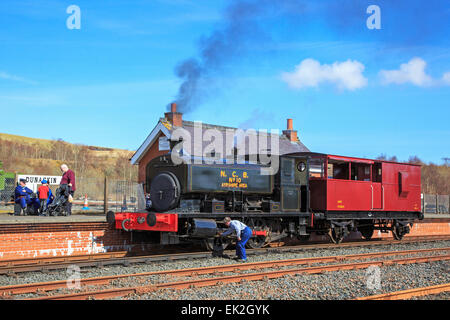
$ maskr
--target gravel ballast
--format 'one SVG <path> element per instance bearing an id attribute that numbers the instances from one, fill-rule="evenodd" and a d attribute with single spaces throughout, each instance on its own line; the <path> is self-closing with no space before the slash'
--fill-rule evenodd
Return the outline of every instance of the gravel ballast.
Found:
<path id="1" fill-rule="evenodd" d="M 343 271 L 312 275 L 303 274 L 264 281 L 256 281 L 209 287 L 180 290 L 166 289 L 140 296 L 134 295 L 126 298 L 137 299 L 348 299 L 364 296 L 444 283 L 450 281 L 448 261 L 416 264 L 384 266 L 380 268 L 380 281 L 381 287 L 377 289 L 369 289 L 366 284 L 369 276 L 366 269 L 351 271 Z M 409 250 L 450 247 L 450 241 L 433 242 L 363 247 L 322 249 L 293 253 L 273 253 L 248 257 L 249 262 L 326 256 L 375 252 Z M 232 260 L 221 258 L 211 258 L 194 260 L 132 265 L 127 267 L 121 266 L 110 266 L 102 268 L 87 268 L 81 270 L 80 277 L 85 278 L 122 274 L 202 267 L 237 263 Z M 49 273 L 36 272 L 19 274 L 15 277 L 9 276 L 0 276 L 0 286 L 26 283 L 65 280 L 73 274 L 62 270 Z M 153 276 L 145 279 L 125 279 L 113 281 L 112 285 L 123 287 L 155 283 L 176 281 L 180 278 L 160 276 Z M 256 270 L 244 272 L 261 272 L 267 270 Z"/>

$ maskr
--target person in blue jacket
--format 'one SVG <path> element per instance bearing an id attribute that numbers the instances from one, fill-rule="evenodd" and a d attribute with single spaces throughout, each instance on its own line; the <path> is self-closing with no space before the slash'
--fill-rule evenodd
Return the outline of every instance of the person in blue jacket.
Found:
<path id="1" fill-rule="evenodd" d="M 52 191 L 49 187 L 49 195 L 47 200 L 47 204 L 46 205 L 48 209 L 48 205 L 52 203 L 55 197 L 52 193 Z"/>
<path id="2" fill-rule="evenodd" d="M 218 233 L 222 236 L 227 236 L 234 232 L 236 233 L 237 238 L 236 249 L 236 253 L 237 257 L 240 262 L 247 262 L 247 258 L 246 254 L 245 245 L 252 235 L 252 230 L 246 225 L 238 220 L 233 220 L 229 217 L 225 217 L 223 222 L 229 229 L 222 233 Z"/>
<path id="3" fill-rule="evenodd" d="M 28 204 L 31 204 L 31 199 L 30 195 L 34 192 L 32 190 L 26 187 L 26 180 L 24 179 L 20 179 L 19 184 L 16 188 L 15 191 L 15 203 L 20 204 L 22 210 L 25 210 Z"/>

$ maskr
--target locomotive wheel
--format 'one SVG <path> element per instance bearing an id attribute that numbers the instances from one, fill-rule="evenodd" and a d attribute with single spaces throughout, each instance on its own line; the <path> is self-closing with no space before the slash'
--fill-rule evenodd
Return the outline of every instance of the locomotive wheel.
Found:
<path id="1" fill-rule="evenodd" d="M 251 249 L 255 249 L 263 247 L 266 242 L 266 236 L 258 236 L 256 237 L 251 237 L 247 242 L 246 246 Z M 252 230 L 256 230 L 261 231 L 266 229 L 266 224 L 264 220 L 263 219 L 255 218 L 250 218 L 246 223 Z"/>
<path id="2" fill-rule="evenodd" d="M 374 231 L 374 226 L 372 225 L 368 225 L 370 226 L 364 226 L 358 227 L 358 230 L 364 238 L 364 239 L 369 240 L 372 238 Z"/>
<path id="3" fill-rule="evenodd" d="M 208 238 L 203 241 L 204 247 L 205 245 L 206 250 L 214 252 L 213 253 L 213 255 L 222 255 L 224 250 L 228 247 L 231 242 L 229 239 L 221 238 Z"/>
<path id="4" fill-rule="evenodd" d="M 398 222 L 397 222 L 394 220 L 392 227 L 392 233 L 395 240 L 402 240 L 403 236 L 408 233 L 409 233 L 410 229 L 410 226 L 407 224 L 403 225 Z"/>
<path id="5" fill-rule="evenodd" d="M 393 236 L 395 240 L 402 240 L 403 236 L 408 232 L 405 231 L 405 227 L 395 226 L 393 226 L 392 231 Z"/>
<path id="6" fill-rule="evenodd" d="M 401 233 L 400 233 L 397 227 L 394 227 L 392 231 L 393 236 L 395 240 L 402 240 L 403 236 L 405 235 Z"/>
<path id="7" fill-rule="evenodd" d="M 333 243 L 337 244 L 341 243 L 345 235 L 345 231 L 343 227 L 334 227 L 336 228 L 331 228 L 328 233 L 328 234 L 330 238 Z"/>

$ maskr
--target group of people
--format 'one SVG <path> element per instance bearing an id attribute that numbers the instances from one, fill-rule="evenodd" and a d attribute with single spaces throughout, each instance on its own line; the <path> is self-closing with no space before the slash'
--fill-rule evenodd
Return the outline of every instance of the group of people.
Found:
<path id="1" fill-rule="evenodd" d="M 39 216 L 47 216 L 48 207 L 55 198 L 50 188 L 47 180 L 42 180 L 41 185 L 38 189 L 36 197 L 33 198 L 34 192 L 26 186 L 27 181 L 24 179 L 20 179 L 19 184 L 16 188 L 14 194 L 14 200 L 16 204 L 20 205 L 21 212 L 15 212 L 14 215 L 22 215 L 28 208 L 32 208 L 36 210 Z M 72 199 L 76 188 L 75 179 L 75 175 L 73 171 L 69 169 L 67 165 L 64 164 L 60 167 L 62 174 L 60 185 L 66 185 L 70 188 L 68 192 Z M 71 215 L 72 201 L 67 201 L 65 209 L 67 215 Z"/>

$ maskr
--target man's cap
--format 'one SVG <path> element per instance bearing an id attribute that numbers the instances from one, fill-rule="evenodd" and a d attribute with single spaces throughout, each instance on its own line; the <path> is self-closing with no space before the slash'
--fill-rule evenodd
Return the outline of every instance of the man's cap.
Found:
<path id="1" fill-rule="evenodd" d="M 18 181 L 26 183 L 27 182 L 26 179 L 22 178 Z"/>
<path id="2" fill-rule="evenodd" d="M 226 217 L 223 219 L 223 223 L 230 222 L 231 220 L 231 218 L 230 217 Z"/>
<path id="3" fill-rule="evenodd" d="M 41 184 L 45 184 L 48 183 L 47 180 L 43 179 L 41 182 Z"/>

